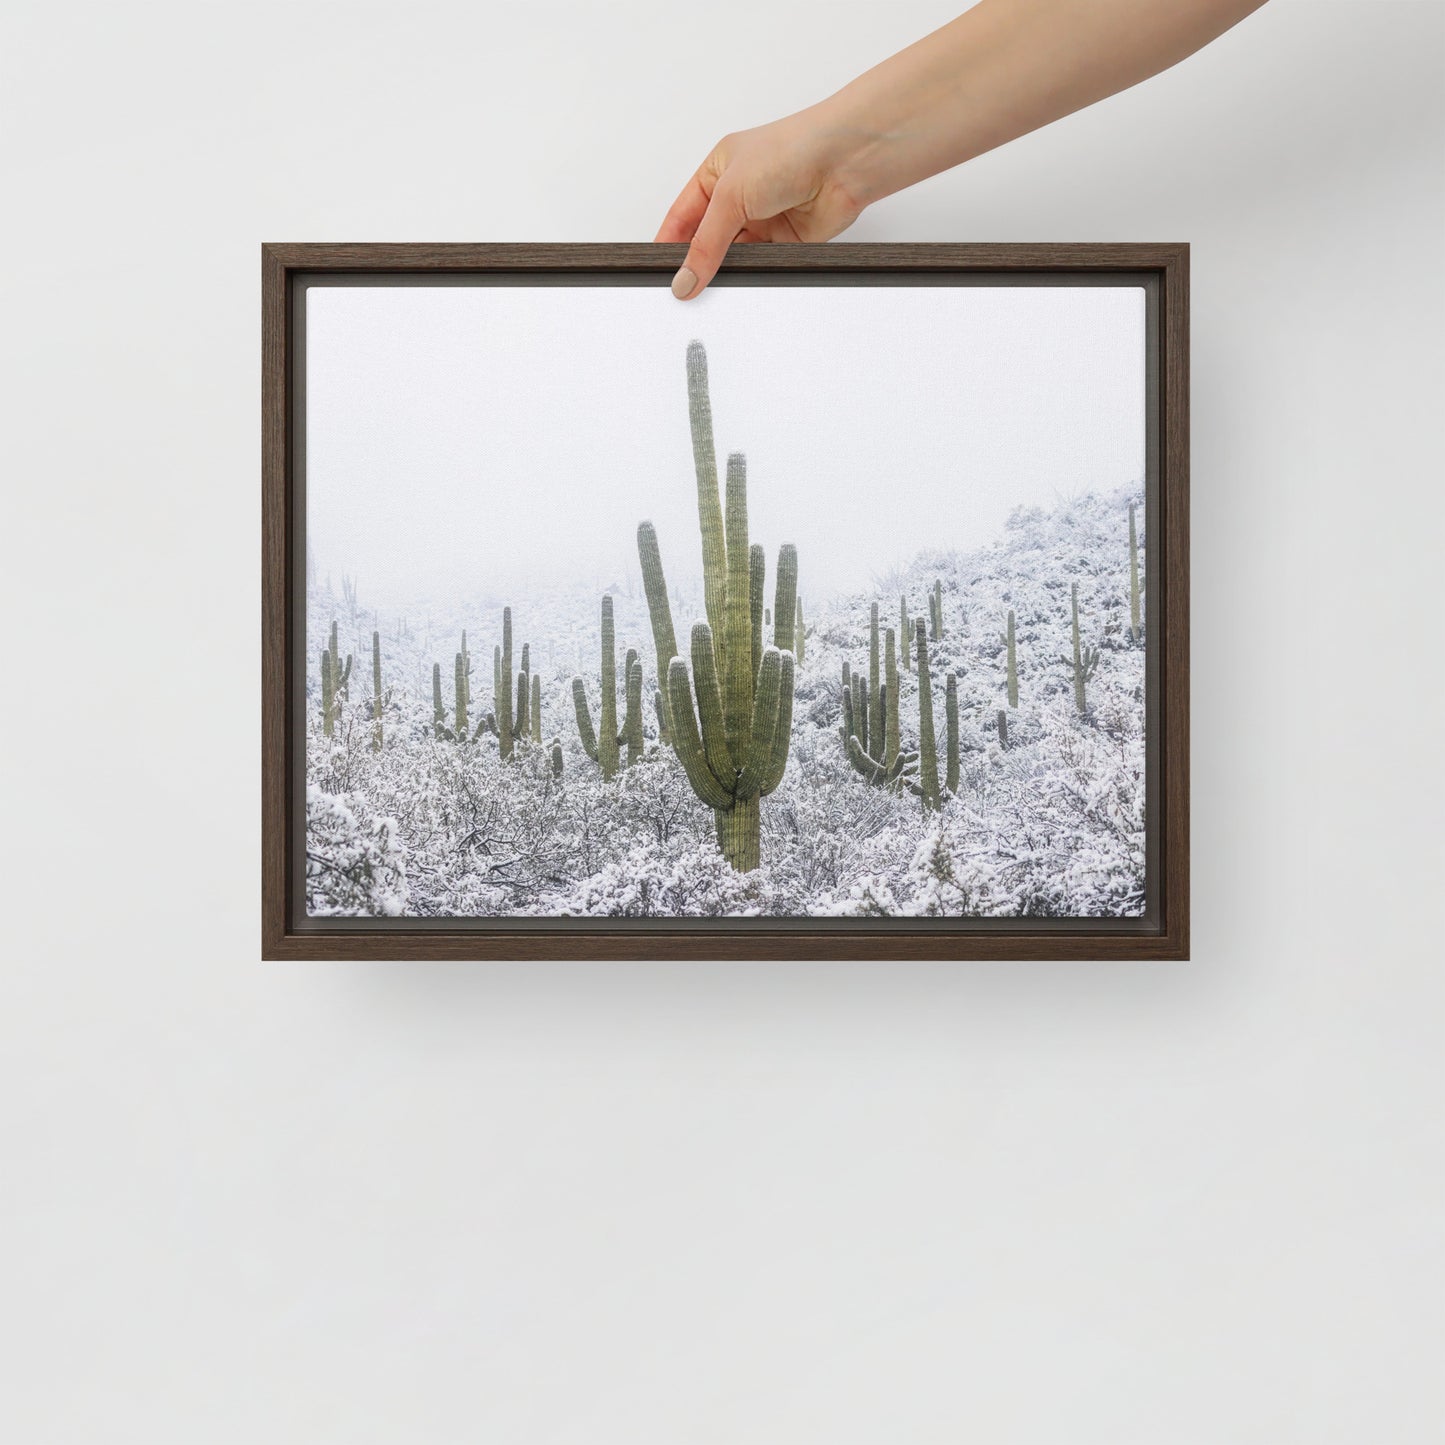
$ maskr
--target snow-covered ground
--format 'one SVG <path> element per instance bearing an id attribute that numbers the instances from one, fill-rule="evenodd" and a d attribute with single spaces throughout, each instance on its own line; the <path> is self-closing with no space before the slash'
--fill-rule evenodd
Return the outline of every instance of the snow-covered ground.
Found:
<path id="1" fill-rule="evenodd" d="M 465 627 L 473 664 L 471 721 L 492 708 L 492 648 L 501 638 L 501 600 L 481 596 L 471 608 L 418 604 L 372 613 L 328 579 L 313 581 L 308 602 L 308 912 L 319 915 L 493 916 L 872 915 L 1095 917 L 1138 915 L 1144 903 L 1144 649 L 1130 640 L 1128 502 L 1139 503 L 1141 570 L 1145 556 L 1142 496 L 1129 490 L 1016 511 L 996 544 L 972 553 L 924 553 L 903 569 L 825 602 L 808 596 L 806 539 L 800 540 L 800 589 L 811 630 L 797 677 L 790 756 L 782 785 L 762 802 L 762 867 L 739 875 L 720 856 L 711 811 L 698 801 L 672 751 L 658 743 L 652 704 L 657 660 L 635 563 L 619 577 L 511 601 L 516 670 L 526 641 L 541 685 L 544 742 L 502 764 L 494 736 L 463 747 L 433 735 L 432 665 L 441 663 L 444 705 L 452 711 L 454 660 Z M 867 671 L 869 604 L 878 601 L 882 626 L 897 626 L 902 595 L 913 616 L 924 616 L 935 579 L 943 585 L 944 637 L 929 647 L 940 779 L 943 775 L 945 675 L 959 676 L 960 789 L 932 813 L 911 792 L 870 785 L 849 765 L 840 739 L 842 663 Z M 580 673 L 597 716 L 601 592 L 614 596 L 618 657 L 636 646 L 644 667 L 646 753 L 638 764 L 605 783 L 578 741 L 570 680 Z M 332 738 L 322 736 L 320 658 L 333 619 L 355 666 Z M 1082 641 L 1101 652 L 1082 718 L 1073 701 L 1070 584 L 1078 583 Z M 1008 609 L 1016 611 L 1019 706 L 1008 711 L 1008 747 L 999 746 L 996 715 L 1006 704 L 1004 624 Z M 371 630 L 381 632 L 384 748 L 373 751 Z M 901 673 L 900 718 L 904 749 L 918 747 L 917 675 Z M 695 582 L 673 597 L 679 639 L 703 608 Z M 553 778 L 552 740 L 562 745 L 563 776 Z M 769 600 L 777 546 L 769 544 Z"/>

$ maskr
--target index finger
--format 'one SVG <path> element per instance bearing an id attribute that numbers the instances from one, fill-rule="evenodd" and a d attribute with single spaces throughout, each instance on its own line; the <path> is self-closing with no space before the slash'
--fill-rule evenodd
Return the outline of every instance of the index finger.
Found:
<path id="1" fill-rule="evenodd" d="M 658 242 L 685 243 L 691 240 L 708 207 L 710 192 L 704 185 L 701 170 L 695 172 L 668 211 L 654 240 Z"/>

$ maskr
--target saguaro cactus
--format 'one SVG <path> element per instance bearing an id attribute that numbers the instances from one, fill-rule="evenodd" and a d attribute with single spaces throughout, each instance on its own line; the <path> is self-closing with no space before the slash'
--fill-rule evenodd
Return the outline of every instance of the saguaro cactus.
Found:
<path id="1" fill-rule="evenodd" d="M 440 663 L 433 663 L 433 699 L 434 721 L 434 737 L 438 740 L 446 739 L 450 735 L 446 725 L 446 716 L 443 702 Z"/>
<path id="2" fill-rule="evenodd" d="M 323 733 L 328 738 L 333 736 L 335 723 L 339 712 L 339 702 L 337 696 L 337 679 L 334 659 L 335 655 L 330 649 L 324 649 L 321 656 L 321 677 L 322 699 L 321 705 Z"/>
<path id="3" fill-rule="evenodd" d="M 796 606 L 796 617 L 794 633 L 794 651 L 796 663 L 800 668 L 803 664 L 805 659 L 805 647 L 808 630 L 805 625 L 802 597 L 799 595 Z"/>
<path id="4" fill-rule="evenodd" d="M 1071 584 L 1072 636 L 1073 655 L 1072 660 L 1076 710 L 1082 717 L 1086 712 L 1086 682 L 1093 676 L 1098 664 L 1100 655 L 1098 647 L 1081 647 L 1077 583 Z"/>
<path id="5" fill-rule="evenodd" d="M 542 741 L 541 702 L 541 680 L 540 675 L 534 674 L 531 679 L 531 697 L 530 706 L 531 740 L 534 745 L 540 745 Z"/>
<path id="6" fill-rule="evenodd" d="M 340 658 L 337 621 L 333 620 L 330 627 L 329 648 L 332 663 L 334 692 L 340 699 L 349 699 L 349 679 L 351 674 L 353 658 L 351 654 L 347 654 L 344 665 L 340 665 Z"/>
<path id="7" fill-rule="evenodd" d="M 946 679 L 946 761 L 945 788 L 950 795 L 957 795 L 959 783 L 959 719 L 956 672 L 948 672 Z"/>
<path id="8" fill-rule="evenodd" d="M 762 647 L 763 588 L 748 535 L 746 463 L 740 452 L 729 455 L 726 471 L 726 515 L 719 497 L 705 349 L 695 340 L 687 351 L 687 380 L 703 557 L 706 621 L 694 624 L 691 639 L 691 670 L 677 652 L 667 588 L 654 527 L 646 521 L 638 529 L 639 552 L 657 653 L 659 677 L 666 675 L 666 720 L 675 750 L 699 799 L 714 810 L 720 848 L 733 868 L 745 872 L 760 865 L 760 799 L 775 790 L 785 771 L 790 743 L 795 661 L 791 649 L 796 612 L 797 555 L 791 544 L 780 548 L 773 610 L 774 646 Z"/>
<path id="9" fill-rule="evenodd" d="M 514 707 L 512 693 L 513 681 L 512 616 L 511 607 L 503 607 L 503 641 L 494 654 L 494 712 L 498 738 L 500 758 L 509 762 L 514 752 Z"/>
<path id="10" fill-rule="evenodd" d="M 926 809 L 936 810 L 940 805 L 939 779 L 926 633 L 922 618 L 917 621 L 915 638 L 918 679 L 920 772 L 918 790 Z"/>
<path id="11" fill-rule="evenodd" d="M 1003 639 L 1006 645 L 1006 678 L 1008 705 L 1013 708 L 1018 707 L 1018 693 L 1016 663 L 1016 630 L 1014 609 L 1009 609 L 1007 616 L 1006 632 Z"/>
<path id="12" fill-rule="evenodd" d="M 598 763 L 604 779 L 613 778 L 619 767 L 619 740 L 617 719 L 616 658 L 613 607 L 613 598 L 606 594 L 601 600 L 601 665 L 599 726 L 594 730 L 584 683 L 580 676 L 574 677 L 572 685 L 575 711 L 579 736 L 587 756 Z"/>
<path id="13" fill-rule="evenodd" d="M 869 703 L 873 680 L 866 689 L 860 675 L 851 675 L 847 662 L 843 663 L 843 720 L 842 733 L 844 748 L 852 767 L 870 783 L 886 785 L 902 780 L 916 767 L 918 754 L 901 752 L 899 717 L 899 682 L 895 631 L 890 628 L 884 634 L 885 675 L 878 687 L 878 715 L 870 722 Z"/>
<path id="14" fill-rule="evenodd" d="M 551 765 L 553 778 L 559 780 L 563 777 L 564 760 L 563 751 L 559 741 L 554 740 L 551 752 Z"/>
<path id="15" fill-rule="evenodd" d="M 379 631 L 374 630 L 372 647 L 373 655 L 373 717 L 374 721 L 372 747 L 373 752 L 381 752 L 383 745 L 383 703 L 380 640 Z"/>
<path id="16" fill-rule="evenodd" d="M 937 641 L 942 639 L 944 630 L 941 580 L 936 580 L 929 600 L 930 614 L 930 632 L 932 640 Z"/>
<path id="17" fill-rule="evenodd" d="M 626 661 L 626 711 L 621 737 L 627 744 L 626 766 L 632 767 L 641 760 L 643 750 L 642 705 L 642 664 L 634 649 L 628 649 Z"/>
<path id="18" fill-rule="evenodd" d="M 1135 508 L 1135 503 L 1130 502 L 1128 508 L 1130 556 L 1130 629 L 1132 642 L 1137 646 L 1141 636 L 1141 600 Z"/>
<path id="19" fill-rule="evenodd" d="M 1008 722 L 1007 711 L 1001 708 L 997 712 L 997 728 L 999 744 L 1003 749 L 1007 749 L 1009 745 Z"/>
<path id="20" fill-rule="evenodd" d="M 465 652 L 459 652 L 455 655 L 454 676 L 455 725 L 454 733 L 457 741 L 465 741 L 468 736 L 468 698 L 467 661 Z"/>
<path id="21" fill-rule="evenodd" d="M 902 664 L 905 671 L 912 671 L 912 648 L 913 626 L 908 613 L 906 595 L 900 595 L 900 625 L 899 634 L 901 646 Z"/>

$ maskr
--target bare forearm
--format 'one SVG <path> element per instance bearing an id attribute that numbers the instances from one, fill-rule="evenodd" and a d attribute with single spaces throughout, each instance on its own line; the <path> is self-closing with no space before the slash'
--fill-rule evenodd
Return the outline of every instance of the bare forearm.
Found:
<path id="1" fill-rule="evenodd" d="M 1203 46 L 1263 4 L 1263 0 L 982 0 L 964 15 L 869 71 L 826 100 L 776 122 L 724 137 L 694 174 L 667 214 L 656 239 L 690 242 L 687 259 L 674 277 L 673 290 L 681 299 L 696 296 L 709 284 L 733 241 L 822 241 L 842 233 L 867 205 L 1157 74 Z"/>
<path id="2" fill-rule="evenodd" d="M 961 163 L 1137 83 L 1181 61 L 1259 7 L 1264 0 L 983 0 L 967 13 L 870 70 L 813 109 L 836 149 L 838 181 L 862 206 Z"/>

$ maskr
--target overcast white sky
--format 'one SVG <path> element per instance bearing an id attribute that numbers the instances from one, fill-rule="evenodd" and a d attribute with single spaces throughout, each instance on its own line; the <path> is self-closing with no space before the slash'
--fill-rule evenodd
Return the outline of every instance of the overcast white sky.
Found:
<path id="1" fill-rule="evenodd" d="M 719 287 L 683 306 L 660 283 L 645 287 L 313 287 L 307 292 L 307 526 L 320 570 L 357 575 L 370 606 L 403 599 L 532 592 L 543 569 L 610 586 L 637 572 L 635 533 L 640 520 L 655 521 L 670 579 L 681 582 L 701 569 L 686 397 L 684 351 L 695 336 L 707 345 L 719 465 L 730 450 L 748 455 L 751 538 L 767 545 L 770 577 L 780 542 L 800 549 L 800 590 L 815 597 L 857 586 L 927 547 L 972 547 L 994 538 L 1013 506 L 1138 482 L 1145 472 L 1144 295 L 1138 287 Z"/>

